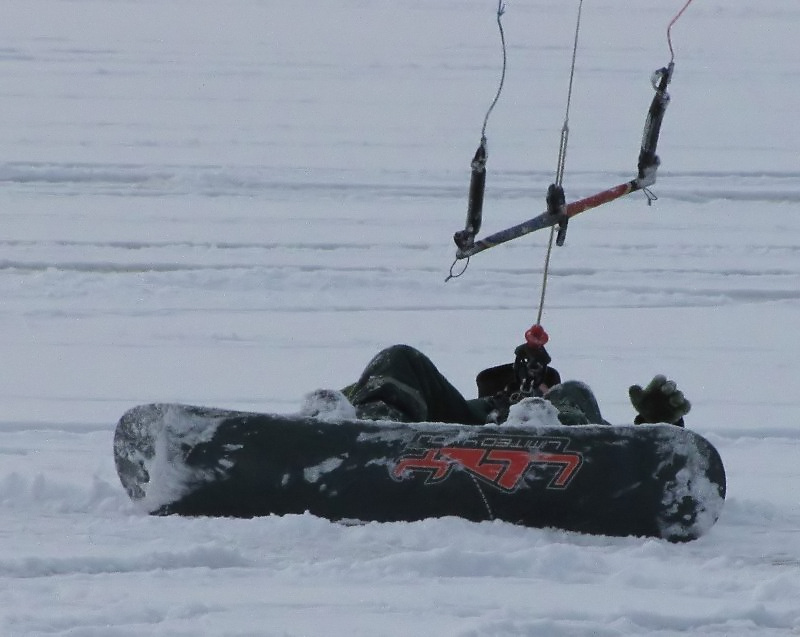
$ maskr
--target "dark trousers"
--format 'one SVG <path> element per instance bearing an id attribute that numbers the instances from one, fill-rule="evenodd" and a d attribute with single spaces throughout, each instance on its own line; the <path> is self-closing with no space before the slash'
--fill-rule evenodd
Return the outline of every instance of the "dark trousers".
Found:
<path id="1" fill-rule="evenodd" d="M 421 422 L 426 421 L 480 425 L 485 424 L 493 405 L 481 398 L 468 400 L 448 381 L 429 358 L 415 348 L 405 345 L 395 345 L 381 351 L 369 362 L 358 381 L 343 391 L 356 408 L 366 404 L 381 401 L 399 410 L 407 422 Z M 563 424 L 604 423 L 596 400 L 589 387 L 577 381 L 568 381 L 553 388 L 545 397 L 557 407 Z"/>
<path id="2" fill-rule="evenodd" d="M 471 424 L 485 424 L 489 407 L 482 401 L 469 401 L 449 382 L 428 357 L 414 348 L 406 345 L 394 345 L 379 352 L 368 364 L 357 382 L 343 390 L 355 407 L 377 401 L 382 401 L 400 410 L 408 422 L 426 421 Z"/>

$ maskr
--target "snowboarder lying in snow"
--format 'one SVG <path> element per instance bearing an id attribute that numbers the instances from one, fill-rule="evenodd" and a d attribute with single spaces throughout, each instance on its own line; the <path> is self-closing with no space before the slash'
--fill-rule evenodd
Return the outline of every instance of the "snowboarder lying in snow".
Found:
<path id="1" fill-rule="evenodd" d="M 382 351 L 371 360 L 357 382 L 341 391 L 355 407 L 357 416 L 364 419 L 416 422 L 430 421 L 481 425 L 494 422 L 501 423 L 507 418 L 510 406 L 527 397 L 541 397 L 553 404 L 559 412 L 559 419 L 564 425 L 609 424 L 602 418 L 598 404 L 590 388 L 579 380 L 562 382 L 558 371 L 550 366 L 551 358 L 543 346 L 548 338 L 530 334 L 534 327 L 526 335 L 526 342 L 515 349 L 515 362 L 483 370 L 476 378 L 480 397 L 468 400 L 440 373 L 431 360 L 418 350 L 406 345 L 394 345 Z M 637 412 L 635 424 L 664 422 L 683 427 L 683 416 L 689 412 L 691 405 L 674 383 L 658 374 L 645 388 L 635 385 L 629 388 L 630 399 Z"/>

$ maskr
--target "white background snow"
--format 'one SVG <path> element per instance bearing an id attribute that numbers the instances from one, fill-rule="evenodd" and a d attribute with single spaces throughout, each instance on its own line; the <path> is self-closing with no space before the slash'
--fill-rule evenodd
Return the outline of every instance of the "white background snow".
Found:
<path id="1" fill-rule="evenodd" d="M 563 248 L 555 249 L 543 323 L 551 334 L 550 350 L 563 376 L 592 384 L 607 420 L 631 422 L 626 388 L 662 372 L 675 379 L 695 404 L 687 423 L 718 446 L 728 469 L 729 495 L 722 517 L 708 535 L 686 546 L 639 538 L 616 539 L 453 519 L 348 527 L 307 516 L 245 520 L 150 518 L 131 505 L 115 477 L 111 451 L 113 427 L 123 411 L 141 402 L 170 401 L 282 412 L 298 410 L 303 394 L 317 387 L 342 387 L 383 346 L 402 341 L 423 349 L 466 395 L 473 396 L 475 372 L 507 360 L 536 316 L 547 237 L 543 231 L 474 257 L 464 277 L 443 283 L 454 254 L 452 233 L 463 227 L 471 157 L 499 77 L 501 59 L 494 0 L 3 0 L 0 35 L 0 634 L 92 636 L 187 635 L 448 635 L 457 636 L 775 635 L 800 633 L 800 338 L 800 131 L 798 109 L 800 3 L 795 0 L 695 0 L 673 30 L 676 68 L 659 150 L 663 161 L 652 208 L 640 193 L 573 219 Z M 669 62 L 665 26 L 684 2 L 588 0 L 584 6 L 564 184 L 570 200 L 633 178 L 653 70 Z M 483 235 L 539 214 L 553 177 L 565 104 L 577 1 L 509 0 L 504 22 L 509 46 L 506 85 L 487 129 L 490 152 Z"/>

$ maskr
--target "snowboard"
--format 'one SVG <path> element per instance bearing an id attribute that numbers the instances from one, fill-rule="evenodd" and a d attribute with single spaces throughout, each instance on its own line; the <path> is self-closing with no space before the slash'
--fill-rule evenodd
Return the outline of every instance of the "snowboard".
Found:
<path id="1" fill-rule="evenodd" d="M 650 536 L 675 541 L 689 541 L 706 533 L 719 518 L 725 495 L 725 472 L 718 452 L 707 440 L 692 431 L 671 425 L 564 425 L 522 422 L 480 426 L 434 423 L 402 423 L 351 419 L 331 421 L 300 414 L 284 415 L 243 412 L 176 404 L 152 404 L 135 407 L 121 417 L 114 434 L 115 466 L 127 494 L 152 514 L 167 515 L 247 517 L 306 513 L 337 521 L 368 522 L 414 521 L 432 517 L 455 516 L 474 521 L 499 520 L 526 526 L 614 536 Z"/>

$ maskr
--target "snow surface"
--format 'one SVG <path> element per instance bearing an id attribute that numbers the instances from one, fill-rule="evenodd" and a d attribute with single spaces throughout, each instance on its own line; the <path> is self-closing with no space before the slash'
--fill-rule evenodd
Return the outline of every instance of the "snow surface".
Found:
<path id="1" fill-rule="evenodd" d="M 115 475 L 111 454 L 113 425 L 125 410 L 139 403 L 175 401 L 244 409 L 296 411 L 309 390 L 342 387 L 385 345 L 404 341 L 426 352 L 465 394 L 474 395 L 474 373 L 507 360 L 536 315 L 547 235 L 544 231 L 474 257 L 464 277 L 443 284 L 454 253 L 452 233 L 463 227 L 470 164 L 501 69 L 494 0 L 274 0 L 4 0 L 0 32 L 0 215 L 0 635 L 157 635 L 775 635 L 800 633 L 800 408 L 798 397 L 800 294 L 800 129 L 798 122 L 798 0 L 695 0 L 672 31 L 677 63 L 659 151 L 663 162 L 650 209 L 641 193 L 573 219 L 563 248 L 555 249 L 543 321 L 561 375 L 590 382 L 611 422 L 631 422 L 626 387 L 665 372 L 694 401 L 688 424 L 718 446 L 729 472 L 729 496 L 720 521 L 705 537 L 685 545 L 633 538 L 615 539 L 448 519 L 408 524 L 338 525 L 308 516 L 245 520 L 148 518 L 129 501 Z M 564 184 L 571 200 L 632 178 L 654 70 L 669 61 L 664 30 L 682 2 L 593 0 L 584 6 Z M 504 22 L 509 46 L 506 86 L 487 128 L 490 150 L 483 232 L 490 233 L 538 214 L 556 169 L 577 1 L 509 0 Z"/>

